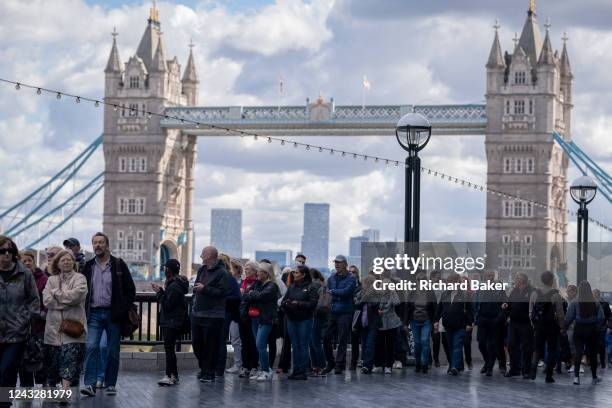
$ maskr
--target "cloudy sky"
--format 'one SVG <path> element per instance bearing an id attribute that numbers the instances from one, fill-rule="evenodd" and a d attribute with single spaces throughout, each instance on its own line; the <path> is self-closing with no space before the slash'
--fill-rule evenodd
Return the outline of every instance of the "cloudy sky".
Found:
<path id="1" fill-rule="evenodd" d="M 484 101 L 485 65 L 493 37 L 492 23 L 498 17 L 501 24 L 500 36 L 504 50 L 512 47 L 512 36 L 523 27 L 528 1 L 474 0 L 425 2 L 414 0 L 278 0 L 158 1 L 168 57 L 176 55 L 184 67 L 192 37 L 200 81 L 200 106 L 304 104 L 307 97 L 333 97 L 337 104 L 361 104 L 362 77 L 366 74 L 372 86 L 367 95 L 367 104 L 479 103 Z M 348 236 L 358 235 L 363 228 L 379 228 L 384 241 L 403 237 L 403 175 L 400 169 L 298 151 L 264 143 L 249 143 L 232 137 L 199 140 L 195 209 L 196 247 L 201 247 L 210 241 L 210 209 L 216 207 L 243 208 L 244 248 L 247 257 L 256 249 L 285 248 L 299 250 L 303 202 L 327 202 L 331 204 L 331 232 L 330 255 L 348 252 Z M 120 55 L 123 61 L 133 55 L 146 25 L 151 2 L 78 0 L 28 1 L 5 0 L 0 3 L 0 77 L 97 98 L 103 97 L 103 71 L 110 49 L 112 28 L 117 26 Z M 5 182 L 0 190 L 0 208 L 6 208 L 56 172 L 103 131 L 101 110 L 93 106 L 0 85 L 0 166 Z M 560 50 L 562 33 L 566 30 L 574 78 L 573 139 L 608 171 L 612 171 L 612 85 L 609 72 L 612 65 L 612 3 L 605 0 L 538 0 L 537 10 L 541 26 L 550 17 L 553 47 Z M 425 175 L 423 180 L 421 236 L 423 240 L 484 241 L 485 193 L 469 191 Z M 422 153 L 423 165 L 481 183 L 487 179 L 483 137 L 438 137 Z M 397 159 L 404 158 L 393 138 L 317 138 L 316 143 Z M 77 218 L 48 240 L 57 243 L 70 234 L 87 241 L 92 231 L 101 228 L 102 200 L 101 193 Z M 610 206 L 600 198 L 593 203 L 591 215 L 609 225 L 612 221 Z M 83 176 L 72 188 L 104 168 L 100 151 L 84 167 Z M 590 237 L 594 240 L 610 240 L 611 236 L 593 227 Z M 279 97 L 277 77 L 284 77 L 285 93 Z M 570 239 L 575 239 L 573 222 L 570 226 Z M 570 181 L 579 174 L 571 168 Z"/>

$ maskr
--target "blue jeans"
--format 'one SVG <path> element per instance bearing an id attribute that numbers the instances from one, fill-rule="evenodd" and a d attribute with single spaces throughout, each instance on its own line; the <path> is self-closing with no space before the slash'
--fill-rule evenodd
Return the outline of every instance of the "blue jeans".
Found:
<path id="1" fill-rule="evenodd" d="M 428 366 L 429 362 L 430 346 L 429 339 L 432 325 L 430 320 L 420 321 L 412 320 L 410 324 L 415 344 L 415 357 L 417 366 Z"/>
<path id="2" fill-rule="evenodd" d="M 310 339 L 310 355 L 312 362 L 313 368 L 317 368 L 321 369 L 325 368 L 326 362 L 323 347 L 322 328 L 323 330 L 324 320 L 321 319 L 314 316 L 311 334 Z"/>
<path id="3" fill-rule="evenodd" d="M 106 332 L 104 331 L 101 337 L 100 344 L 100 350 L 98 368 L 97 381 L 104 383 L 105 377 L 105 373 L 107 361 L 107 357 L 108 351 L 107 345 L 108 345 Z"/>
<path id="4" fill-rule="evenodd" d="M 259 324 L 259 318 L 251 318 L 252 329 L 253 333 L 256 340 L 256 347 L 258 351 L 261 369 L 269 373 L 270 369 L 269 357 L 267 348 L 268 344 L 268 338 L 270 333 L 272 329 L 272 324 Z"/>
<path id="5" fill-rule="evenodd" d="M 312 318 L 300 321 L 294 321 L 288 318 L 286 320 L 286 327 L 290 337 L 293 360 L 293 374 L 306 374 L 308 369 L 309 355 L 309 351 L 308 346 L 311 335 L 313 320 Z"/>
<path id="6" fill-rule="evenodd" d="M 463 348 L 465 333 L 465 328 L 458 329 L 453 329 L 451 330 L 447 329 L 446 332 L 450 351 L 451 349 L 451 356 L 452 354 L 450 368 L 460 369 L 463 355 Z"/>
<path id="7" fill-rule="evenodd" d="M 91 308 L 88 320 L 88 327 L 86 351 L 84 381 L 85 386 L 95 386 L 99 369 L 100 357 L 100 342 L 103 332 L 106 331 L 108 346 L 107 361 L 105 373 L 105 380 L 106 386 L 114 386 L 116 385 L 119 368 L 120 354 L 120 324 L 111 320 L 111 309 Z"/>
<path id="8" fill-rule="evenodd" d="M 378 328 L 373 326 L 367 326 L 361 329 L 362 341 L 362 353 L 363 367 L 371 370 L 373 369 L 375 352 L 376 338 L 378 332 Z"/>

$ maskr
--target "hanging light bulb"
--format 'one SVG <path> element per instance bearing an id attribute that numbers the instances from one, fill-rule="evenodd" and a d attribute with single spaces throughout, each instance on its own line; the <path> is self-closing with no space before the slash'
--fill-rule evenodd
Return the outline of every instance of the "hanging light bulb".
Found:
<path id="1" fill-rule="evenodd" d="M 285 140 L 283 140 L 285 139 L 281 140 L 281 145 L 285 145 Z"/>
<path id="2" fill-rule="evenodd" d="M 296 142 L 294 142 L 294 148 L 297 148 L 298 147 L 298 143 Z"/>
<path id="3" fill-rule="evenodd" d="M 20 87 L 20 83 L 16 83 L 15 88 L 16 90 L 20 90 L 21 86 Z"/>
<path id="4" fill-rule="evenodd" d="M 322 152 L 323 151 L 322 147 L 319 147 L 319 152 Z"/>
<path id="5" fill-rule="evenodd" d="M 59 91 L 56 96 L 56 97 L 58 100 L 61 99 L 61 94 Z"/>
<path id="6" fill-rule="evenodd" d="M 117 111 L 118 107 L 118 105 L 114 104 L 113 106 L 113 110 L 116 111 Z"/>
<path id="7" fill-rule="evenodd" d="M 78 95 L 75 99 L 76 104 L 77 103 L 80 103 L 80 98 Z"/>
<path id="8" fill-rule="evenodd" d="M 272 143 L 272 140 L 269 136 L 267 139 L 268 143 Z"/>
<path id="9" fill-rule="evenodd" d="M 310 145 L 306 145 L 306 150 L 310 150 Z"/>
<path id="10" fill-rule="evenodd" d="M 99 107 L 99 102 L 97 99 L 94 104 L 95 107 Z"/>
<path id="11" fill-rule="evenodd" d="M 42 91 L 41 88 L 37 88 L 36 94 L 37 93 L 39 95 L 41 95 Z"/>

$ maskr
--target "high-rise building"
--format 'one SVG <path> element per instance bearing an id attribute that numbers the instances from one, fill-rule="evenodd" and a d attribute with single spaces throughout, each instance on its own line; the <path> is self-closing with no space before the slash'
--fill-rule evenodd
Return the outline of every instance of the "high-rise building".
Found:
<path id="1" fill-rule="evenodd" d="M 367 242 L 369 241 L 368 237 L 364 236 L 358 236 L 354 237 L 349 237 L 349 246 L 348 265 L 355 265 L 360 267 L 361 261 L 361 246 L 362 242 Z"/>
<path id="2" fill-rule="evenodd" d="M 368 243 L 369 242 L 379 242 L 380 238 L 380 231 L 377 229 L 365 229 L 362 231 L 362 235 L 367 238 Z"/>
<path id="3" fill-rule="evenodd" d="M 211 245 L 215 246 L 220 253 L 224 253 L 232 257 L 238 258 L 242 258 L 242 211 L 239 209 L 211 209 Z"/>
<path id="4" fill-rule="evenodd" d="M 304 221 L 302 241 L 302 252 L 307 258 L 307 264 L 312 267 L 328 269 L 329 265 L 329 215 L 330 205 L 326 203 L 304 203 Z"/>
<path id="5" fill-rule="evenodd" d="M 267 259 L 273 262 L 276 261 L 281 268 L 292 265 L 292 250 L 255 250 L 255 258 L 258 262 L 262 259 Z"/>

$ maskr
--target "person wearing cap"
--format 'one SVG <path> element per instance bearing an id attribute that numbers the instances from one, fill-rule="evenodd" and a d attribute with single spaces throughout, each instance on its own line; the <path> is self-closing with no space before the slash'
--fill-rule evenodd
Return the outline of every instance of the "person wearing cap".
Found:
<path id="1" fill-rule="evenodd" d="M 82 273 L 86 262 L 85 257 L 81 250 L 80 242 L 75 238 L 69 238 L 65 240 L 64 239 L 63 244 L 64 248 L 72 252 L 78 265 L 77 272 Z"/>
<path id="2" fill-rule="evenodd" d="M 179 381 L 175 348 L 176 342 L 184 331 L 187 318 L 187 307 L 185 301 L 185 296 L 189 289 L 189 283 L 186 277 L 179 275 L 180 269 L 180 264 L 178 260 L 174 259 L 169 259 L 164 266 L 166 280 L 163 288 L 154 282 L 151 283 L 151 287 L 157 293 L 157 300 L 161 307 L 160 326 L 163 330 L 164 346 L 166 361 L 166 369 L 165 376 L 157 383 L 161 386 L 169 386 L 177 384 Z"/>
<path id="3" fill-rule="evenodd" d="M 349 340 L 354 307 L 354 293 L 356 289 L 356 281 L 354 277 L 347 269 L 347 259 L 344 255 L 339 255 L 334 259 L 335 273 L 331 275 L 327 282 L 327 288 L 331 295 L 331 309 L 324 332 L 324 348 L 327 365 L 321 374 L 327 374 L 334 370 L 336 374 L 343 374 L 346 366 L 346 357 L 347 345 Z M 333 340 L 337 335 L 338 341 L 337 355 L 334 357 L 332 344 Z"/>

